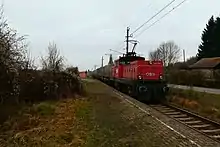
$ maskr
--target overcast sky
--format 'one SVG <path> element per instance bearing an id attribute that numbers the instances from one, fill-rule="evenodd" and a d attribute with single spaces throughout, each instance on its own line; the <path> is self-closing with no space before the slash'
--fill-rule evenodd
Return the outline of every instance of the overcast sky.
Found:
<path id="1" fill-rule="evenodd" d="M 85 0 L 18 0 L 1 0 L 4 4 L 5 15 L 9 22 L 10 26 L 16 29 L 21 35 L 29 35 L 28 40 L 30 43 L 31 52 L 32 56 L 37 57 L 45 53 L 47 46 L 50 41 L 54 41 L 57 45 L 61 52 L 67 59 L 69 64 L 79 67 L 80 70 L 91 69 L 96 65 L 100 66 L 101 60 L 101 56 L 104 55 L 105 63 L 108 63 L 108 56 L 103 54 L 110 53 L 109 49 L 111 48 L 123 52 L 122 45 L 124 38 L 127 25 L 131 27 L 131 31 L 134 30 L 172 0 Z M 187 57 L 194 56 L 197 52 L 197 48 L 200 42 L 200 36 L 207 22 L 211 15 L 218 16 L 220 15 L 220 0 L 188 0 L 181 6 L 137 38 L 141 42 L 137 47 L 136 52 L 142 54 L 147 57 L 149 52 L 157 47 L 161 42 L 171 40 L 175 41 L 181 48 L 186 50 Z M 160 15 L 154 19 L 154 21 L 178 4 L 182 0 L 176 0 L 176 2 Z M 153 23 L 153 21 L 145 26 L 146 27 Z"/>

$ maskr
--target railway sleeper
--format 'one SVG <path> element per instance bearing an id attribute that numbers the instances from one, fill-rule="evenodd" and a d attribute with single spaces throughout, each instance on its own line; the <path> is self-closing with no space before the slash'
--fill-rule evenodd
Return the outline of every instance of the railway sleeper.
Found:
<path id="1" fill-rule="evenodd" d="M 181 118 L 177 118 L 177 120 L 185 122 L 185 121 L 194 120 L 194 118 L 188 117 L 185 117 Z"/>
<path id="2" fill-rule="evenodd" d="M 177 118 L 185 118 L 189 117 L 185 114 L 180 114 L 182 115 L 172 115 L 172 117 Z"/>
<path id="3" fill-rule="evenodd" d="M 187 121 L 183 123 L 185 123 L 189 125 L 195 124 L 202 123 L 200 120 L 197 120 L 193 121 Z"/>
<path id="4" fill-rule="evenodd" d="M 212 126 L 209 124 L 199 124 L 195 125 L 190 125 L 191 127 L 199 129 L 202 128 L 206 128 Z"/>
<path id="5" fill-rule="evenodd" d="M 220 139 L 220 135 L 215 135 L 211 136 L 212 138 L 216 139 Z"/>
<path id="6" fill-rule="evenodd" d="M 216 134 L 220 134 L 220 129 L 216 129 L 212 128 L 214 129 L 210 129 L 200 130 L 204 133 Z"/>

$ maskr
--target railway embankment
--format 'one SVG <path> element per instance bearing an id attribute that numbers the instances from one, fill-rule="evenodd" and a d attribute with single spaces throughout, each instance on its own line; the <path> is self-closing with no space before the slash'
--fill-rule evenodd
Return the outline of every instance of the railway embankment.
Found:
<path id="1" fill-rule="evenodd" d="M 155 111 L 150 109 L 150 107 L 127 96 L 98 81 L 90 79 L 85 79 L 83 82 L 86 92 L 85 96 L 81 96 L 74 98 L 68 98 L 57 101 L 45 101 L 41 103 L 33 105 L 32 107 L 24 108 L 19 114 L 19 116 L 13 117 L 5 123 L 0 133 L 0 146 L 81 146 L 90 147 L 105 146 L 119 146 L 121 147 L 126 146 L 155 147 L 153 146 L 167 147 L 182 146 L 180 147 L 191 146 L 216 146 L 217 143 L 198 133 L 186 129 L 187 127 Z"/>
<path id="2" fill-rule="evenodd" d="M 168 97 L 170 102 L 178 106 L 189 110 L 213 120 L 220 122 L 220 94 L 216 94 L 205 92 L 196 91 L 192 89 L 186 89 L 174 88 L 170 88 L 169 96 Z"/>

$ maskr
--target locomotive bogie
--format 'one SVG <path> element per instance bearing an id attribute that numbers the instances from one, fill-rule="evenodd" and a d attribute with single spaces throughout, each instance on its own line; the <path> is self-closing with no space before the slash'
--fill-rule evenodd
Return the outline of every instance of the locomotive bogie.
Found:
<path id="1" fill-rule="evenodd" d="M 118 79 L 114 80 L 114 88 L 115 88 L 120 91 L 127 94 L 132 97 L 133 97 L 138 100 L 142 101 L 146 103 L 151 103 L 156 102 L 154 103 L 159 103 L 166 100 L 165 97 L 165 96 L 167 92 L 167 86 L 165 83 L 161 82 L 155 82 L 141 81 L 137 81 L 122 79 Z"/>

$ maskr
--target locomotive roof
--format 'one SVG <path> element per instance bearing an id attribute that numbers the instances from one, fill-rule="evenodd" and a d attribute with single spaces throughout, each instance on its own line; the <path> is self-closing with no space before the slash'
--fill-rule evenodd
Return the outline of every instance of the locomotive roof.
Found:
<path id="1" fill-rule="evenodd" d="M 130 62 L 138 60 L 145 60 L 145 58 L 144 57 L 136 56 L 124 56 L 126 57 L 121 57 L 120 56 L 119 61 L 125 61 Z"/>
<path id="2" fill-rule="evenodd" d="M 131 62 L 139 60 L 145 60 L 145 58 L 140 56 L 136 56 L 136 53 L 134 52 L 130 52 L 126 54 L 125 53 L 122 57 L 118 57 L 120 58 L 114 61 L 117 62 L 119 61 L 120 62 Z"/>

